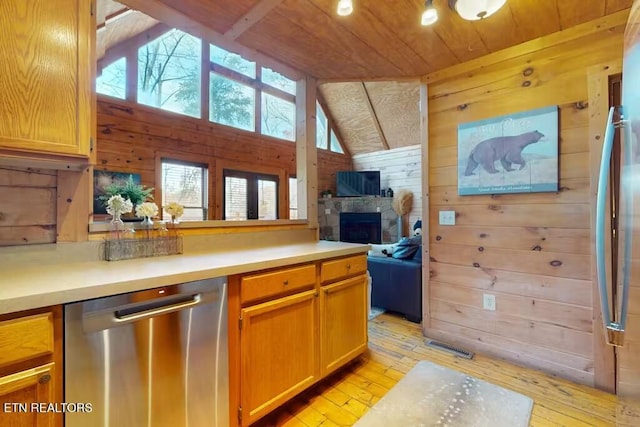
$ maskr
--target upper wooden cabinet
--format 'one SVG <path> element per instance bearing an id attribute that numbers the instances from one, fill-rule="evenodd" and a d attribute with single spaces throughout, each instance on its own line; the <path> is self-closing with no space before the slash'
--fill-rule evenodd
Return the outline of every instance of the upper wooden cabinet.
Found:
<path id="1" fill-rule="evenodd" d="M 95 21 L 93 14 L 93 0 L 1 0 L 0 5 L 0 109 L 0 152 L 1 156 L 43 158 L 49 161 L 74 161 L 88 163 L 95 124 L 92 105 L 93 93 Z"/>

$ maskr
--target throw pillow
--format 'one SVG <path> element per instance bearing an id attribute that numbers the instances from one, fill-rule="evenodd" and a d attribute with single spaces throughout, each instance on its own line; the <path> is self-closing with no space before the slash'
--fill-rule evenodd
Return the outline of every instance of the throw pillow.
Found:
<path id="1" fill-rule="evenodd" d="M 414 236 L 412 237 L 405 237 L 400 240 L 396 246 L 395 250 L 392 256 L 397 259 L 408 259 L 413 258 L 416 253 L 419 249 L 421 242 L 421 236 Z"/>
<path id="2" fill-rule="evenodd" d="M 368 252 L 368 256 L 379 257 L 386 257 L 390 256 L 393 252 L 396 245 L 392 244 L 370 244 L 371 248 Z"/>

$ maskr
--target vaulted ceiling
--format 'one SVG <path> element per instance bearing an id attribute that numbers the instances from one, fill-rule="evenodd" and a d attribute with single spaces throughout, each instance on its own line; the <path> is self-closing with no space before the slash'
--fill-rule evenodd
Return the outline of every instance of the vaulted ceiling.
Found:
<path id="1" fill-rule="evenodd" d="M 601 17 L 630 7 L 633 0 L 511 0 L 495 14 L 482 21 L 465 21 L 449 8 L 446 0 L 433 0 L 440 16 L 438 22 L 431 27 L 422 27 L 419 22 L 424 0 L 353 0 L 355 12 L 345 17 L 336 16 L 336 0 L 120 0 L 129 8 L 142 11 L 151 18 L 143 18 L 136 12 L 127 12 L 121 21 L 115 8 L 106 13 L 102 39 L 98 32 L 98 53 L 112 45 L 154 26 L 159 21 L 184 30 L 244 55 L 272 58 L 296 71 L 318 78 L 321 83 L 320 89 L 350 153 L 355 154 L 417 144 L 418 108 L 418 83 L 406 79 L 414 78 Z"/>

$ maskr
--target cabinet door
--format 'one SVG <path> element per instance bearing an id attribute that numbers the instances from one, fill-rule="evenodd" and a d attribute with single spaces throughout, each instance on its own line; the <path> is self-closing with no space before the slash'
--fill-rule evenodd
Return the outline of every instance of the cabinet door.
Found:
<path id="1" fill-rule="evenodd" d="M 51 363 L 39 367 L 0 377 L 0 400 L 3 406 L 0 410 L 0 426 L 25 427 L 53 427 L 56 415 L 55 411 L 47 410 L 46 405 L 40 406 L 36 404 L 46 404 L 55 402 L 54 397 L 54 370 L 55 364 Z"/>
<path id="2" fill-rule="evenodd" d="M 320 330 L 321 336 L 321 359 L 323 376 L 352 360 L 366 350 L 368 338 L 367 329 L 368 324 L 367 301 L 367 281 L 366 276 L 359 276 L 322 287 L 320 306 L 321 326 Z"/>
<path id="3" fill-rule="evenodd" d="M 0 147 L 33 153 L 49 153 L 88 157 L 91 133 L 92 50 L 92 42 L 95 32 L 91 8 L 92 0 L 1 0 L 0 13 L 2 20 L 0 27 L 0 119 Z"/>
<path id="4" fill-rule="evenodd" d="M 269 412 L 312 384 L 318 375 L 318 342 L 317 325 L 318 313 L 317 294 L 315 289 L 242 309 L 241 313 L 242 323 L 240 335 L 241 361 L 241 391 L 242 425 L 248 425 Z"/>

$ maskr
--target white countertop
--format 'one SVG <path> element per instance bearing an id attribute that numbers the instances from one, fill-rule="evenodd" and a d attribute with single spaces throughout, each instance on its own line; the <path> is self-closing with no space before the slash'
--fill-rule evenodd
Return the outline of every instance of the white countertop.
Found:
<path id="1" fill-rule="evenodd" d="M 21 266 L 5 268 L 0 273 L 0 314 L 141 290 L 191 281 L 242 273 L 341 256 L 367 253 L 368 245 L 339 242 L 318 241 L 314 242 L 219 252 L 207 252 L 116 261 L 94 261 L 48 265 Z"/>

